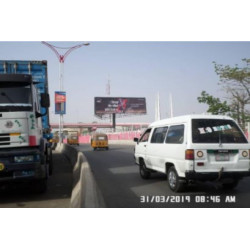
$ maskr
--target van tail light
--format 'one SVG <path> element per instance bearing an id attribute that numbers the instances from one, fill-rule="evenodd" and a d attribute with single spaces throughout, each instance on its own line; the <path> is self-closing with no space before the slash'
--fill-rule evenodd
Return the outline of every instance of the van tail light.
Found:
<path id="1" fill-rule="evenodd" d="M 185 151 L 185 159 L 188 160 L 194 160 L 194 150 L 188 149 Z"/>
<path id="2" fill-rule="evenodd" d="M 248 151 L 244 150 L 243 152 L 242 150 L 242 155 L 244 158 L 248 157 L 249 159 L 249 149 Z"/>

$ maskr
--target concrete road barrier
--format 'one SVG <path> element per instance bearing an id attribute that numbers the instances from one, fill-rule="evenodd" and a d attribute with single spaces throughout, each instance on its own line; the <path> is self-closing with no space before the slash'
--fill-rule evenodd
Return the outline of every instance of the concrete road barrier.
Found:
<path id="1" fill-rule="evenodd" d="M 73 185 L 71 197 L 71 203 L 70 207 L 75 208 L 97 208 L 106 207 L 103 197 L 100 191 L 89 166 L 88 162 L 86 158 L 82 152 L 78 152 L 75 148 L 66 144 L 57 144 L 56 150 L 64 154 L 69 160 L 73 168 Z"/>

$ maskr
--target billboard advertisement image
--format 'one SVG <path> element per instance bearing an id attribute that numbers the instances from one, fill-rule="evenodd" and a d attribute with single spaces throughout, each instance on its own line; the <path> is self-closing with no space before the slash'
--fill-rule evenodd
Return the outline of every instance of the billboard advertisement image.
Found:
<path id="1" fill-rule="evenodd" d="M 146 100 L 145 98 L 141 98 L 121 97 L 95 97 L 95 115 L 100 116 L 100 117 L 106 114 L 122 114 L 133 115 L 146 114 Z"/>
<path id="2" fill-rule="evenodd" d="M 61 115 L 66 114 L 66 92 L 60 91 L 56 91 L 55 94 L 55 114 L 59 114 Z"/>

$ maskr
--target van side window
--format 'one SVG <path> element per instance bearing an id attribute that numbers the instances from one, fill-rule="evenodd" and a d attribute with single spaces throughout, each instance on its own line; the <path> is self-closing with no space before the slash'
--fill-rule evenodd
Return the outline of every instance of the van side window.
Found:
<path id="1" fill-rule="evenodd" d="M 168 127 L 162 127 L 158 128 L 155 128 L 155 129 L 152 136 L 151 143 L 163 143 L 168 129 Z"/>
<path id="2" fill-rule="evenodd" d="M 147 142 L 151 131 L 151 127 L 150 129 L 147 129 L 143 135 L 141 137 L 139 141 L 140 142 Z"/>
<path id="3" fill-rule="evenodd" d="M 166 143 L 181 144 L 183 143 L 184 139 L 184 125 L 174 125 L 176 126 L 171 126 L 168 131 L 167 137 L 166 139 Z"/>

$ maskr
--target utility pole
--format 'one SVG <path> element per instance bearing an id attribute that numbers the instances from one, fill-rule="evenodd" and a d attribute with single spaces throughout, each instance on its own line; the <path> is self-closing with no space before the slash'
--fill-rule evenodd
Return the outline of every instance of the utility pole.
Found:
<path id="1" fill-rule="evenodd" d="M 90 44 L 88 43 L 83 43 L 75 46 L 69 47 L 58 47 L 43 41 L 42 44 L 43 44 L 50 48 L 56 55 L 59 61 L 59 77 L 60 87 L 60 91 L 63 91 L 63 87 L 64 71 L 64 63 L 67 56 L 74 50 L 83 46 L 87 46 Z M 59 142 L 62 143 L 63 141 L 63 131 L 63 114 L 60 114 L 59 125 Z M 60 54 L 59 53 L 57 49 L 66 49 L 67 51 L 63 54 L 62 55 Z"/>

